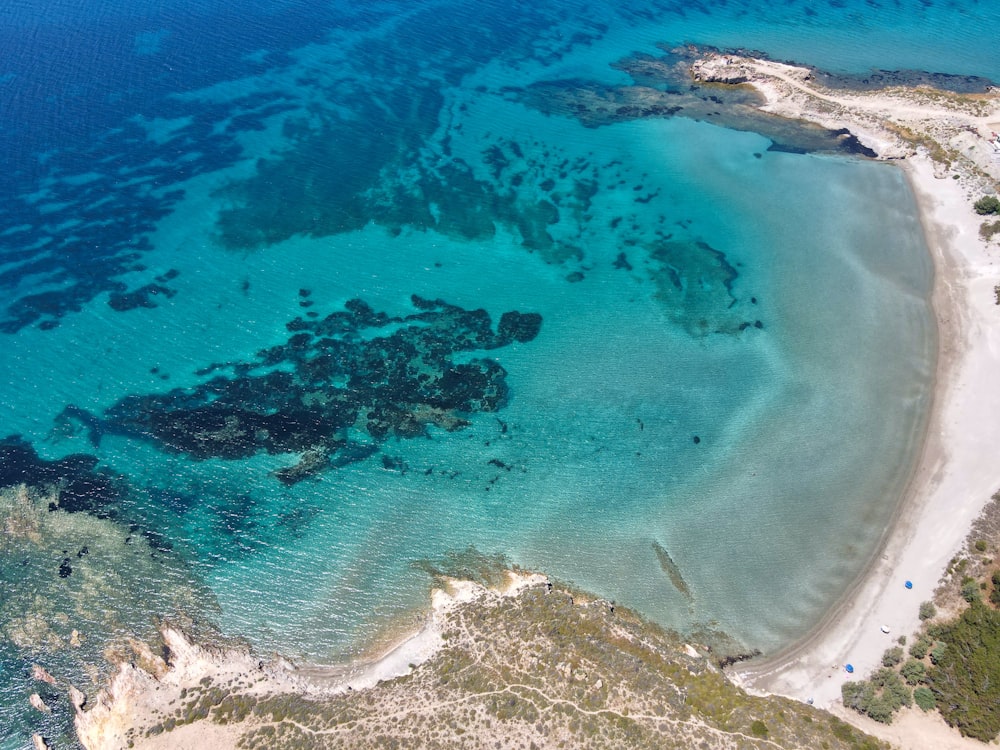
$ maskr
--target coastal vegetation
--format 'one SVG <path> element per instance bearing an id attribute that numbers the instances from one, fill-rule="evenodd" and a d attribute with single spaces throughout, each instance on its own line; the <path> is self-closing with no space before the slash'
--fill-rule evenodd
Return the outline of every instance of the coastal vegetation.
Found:
<path id="1" fill-rule="evenodd" d="M 938 138 L 905 125 L 885 120 L 884 126 L 888 132 L 893 133 L 902 141 L 915 150 L 919 148 L 925 149 L 930 159 L 939 164 L 946 170 L 950 170 L 955 162 L 960 161 L 961 157 L 954 149 L 946 147 Z"/>
<path id="2" fill-rule="evenodd" d="M 958 728 L 963 734 L 989 743 L 1000 734 L 1000 713 L 996 710 L 1000 702 L 1000 612 L 976 598 L 957 620 L 941 627 L 937 636 L 948 646 L 943 649 L 926 679 L 937 701 L 938 709 L 947 723 Z"/>
<path id="3" fill-rule="evenodd" d="M 979 232 L 981 238 L 986 241 L 990 241 L 998 233 L 1000 233 L 1000 220 L 992 222 L 986 221 L 981 224 Z"/>
<path id="4" fill-rule="evenodd" d="M 846 682 L 841 688 L 844 705 L 883 723 L 891 723 L 894 713 L 914 702 L 922 711 L 937 710 L 945 721 L 966 736 L 988 743 L 1000 736 L 1000 713 L 995 709 L 1000 703 L 1000 558 L 1000 493 L 996 493 L 967 540 L 965 554 L 954 557 L 935 596 L 938 605 L 926 601 L 920 605 L 921 631 L 908 650 L 909 658 L 904 659 L 902 647 L 889 648 L 884 655 L 881 668 L 867 680 Z"/>
<path id="5" fill-rule="evenodd" d="M 454 605 L 443 614 L 441 650 L 405 676 L 364 689 L 319 697 L 294 690 L 265 691 L 252 677 L 217 683 L 207 677 L 165 698 L 162 711 L 147 724 L 129 729 L 126 742 L 137 748 L 162 741 L 174 733 L 209 731 L 230 738 L 215 748 L 467 748 L 507 747 L 564 748 L 672 748 L 715 747 L 879 750 L 885 745 L 821 710 L 788 698 L 751 696 L 730 682 L 716 664 L 718 656 L 705 645 L 685 639 L 646 621 L 633 612 L 569 587 L 541 582 L 508 596 L 486 588 L 475 599 Z M 468 551 L 433 566 L 439 569 L 468 568 L 480 579 L 495 580 L 485 558 Z"/>
<path id="6" fill-rule="evenodd" d="M 845 706 L 856 710 L 881 723 L 891 723 L 892 715 L 902 707 L 911 705 L 913 700 L 911 691 L 904 683 L 897 671 L 888 667 L 882 667 L 869 680 L 845 682 L 842 688 L 842 697 Z"/>

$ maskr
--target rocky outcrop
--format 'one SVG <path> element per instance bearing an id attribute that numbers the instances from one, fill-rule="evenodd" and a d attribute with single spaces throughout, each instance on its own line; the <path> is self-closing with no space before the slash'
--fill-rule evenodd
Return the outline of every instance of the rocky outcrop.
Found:
<path id="1" fill-rule="evenodd" d="M 34 680 L 53 685 L 57 684 L 55 678 L 43 667 L 35 663 L 32 667 L 32 676 Z"/>
<path id="2" fill-rule="evenodd" d="M 691 66 L 691 75 L 697 81 L 703 83 L 720 83 L 734 85 L 748 83 L 754 78 L 754 70 L 741 58 L 722 55 L 711 56 L 695 61 Z"/>
<path id="3" fill-rule="evenodd" d="M 33 708 L 43 713 L 50 714 L 51 710 L 38 693 L 32 693 L 29 697 L 29 702 Z"/>

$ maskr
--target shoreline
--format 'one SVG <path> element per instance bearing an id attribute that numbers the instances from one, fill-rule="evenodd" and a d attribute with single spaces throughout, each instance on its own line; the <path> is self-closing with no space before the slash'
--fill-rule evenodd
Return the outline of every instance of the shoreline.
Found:
<path id="1" fill-rule="evenodd" d="M 206 685 L 222 685 L 252 699 L 278 695 L 293 695 L 315 700 L 347 693 L 367 691 L 382 682 L 409 675 L 416 667 L 434 657 L 445 645 L 443 634 L 447 619 L 459 607 L 482 599 L 514 597 L 526 588 L 548 584 L 548 578 L 538 573 L 506 571 L 506 585 L 495 590 L 470 581 L 446 579 L 431 590 L 429 611 L 422 627 L 395 642 L 375 656 L 343 666 L 327 667 L 312 665 L 297 667 L 278 655 L 266 660 L 246 649 L 214 648 L 200 645 L 176 628 L 164 627 L 161 632 L 168 659 L 145 650 L 135 659 L 121 664 L 93 705 L 84 705 L 84 696 L 70 686 L 70 697 L 75 709 L 74 725 L 78 740 L 88 750 L 109 750 L 128 747 L 141 736 L 143 748 L 173 750 L 231 746 L 235 738 L 227 726 L 199 720 L 177 726 L 161 734 L 149 732 L 161 720 L 170 715 L 189 693 L 193 695 Z"/>
<path id="2" fill-rule="evenodd" d="M 1000 316 L 995 305 L 993 287 L 999 280 L 989 245 L 977 233 L 982 218 L 971 209 L 981 182 L 1000 176 L 991 155 L 970 131 L 1000 126 L 996 99 L 991 113 L 960 116 L 944 108 L 911 101 L 902 91 L 836 94 L 810 88 L 808 70 L 766 61 L 721 56 L 728 71 L 714 79 L 719 83 L 747 82 L 768 99 L 762 109 L 783 116 L 815 122 L 826 127 L 845 128 L 886 159 L 898 160 L 913 193 L 934 269 L 932 304 L 937 327 L 937 357 L 930 412 L 915 468 L 881 543 L 861 575 L 809 634 L 777 654 L 731 668 L 728 675 L 747 690 L 808 700 L 828 710 L 840 702 L 840 686 L 849 677 L 843 666 L 851 662 L 858 677 L 878 667 L 883 651 L 917 630 L 919 603 L 931 599 L 950 558 L 959 551 L 971 527 L 1000 484 L 1000 472 L 991 471 L 991 448 L 1000 443 L 1000 400 L 989 374 L 1000 370 Z M 953 173 L 931 159 L 925 143 L 919 151 L 897 134 L 922 127 L 947 148 L 959 148 L 970 163 L 960 163 Z M 914 582 L 912 591 L 904 587 L 906 580 Z"/>
<path id="3" fill-rule="evenodd" d="M 994 303 L 993 287 L 1000 279 L 996 265 L 1000 252 L 980 239 L 972 203 L 984 179 L 974 169 L 1000 174 L 1000 167 L 972 143 L 970 165 L 958 166 L 959 180 L 911 143 L 878 121 L 884 107 L 898 107 L 897 115 L 914 125 L 928 117 L 951 118 L 949 110 L 911 101 L 901 92 L 810 92 L 807 69 L 721 55 L 767 97 L 766 112 L 848 130 L 886 159 L 898 160 L 912 191 L 934 269 L 933 304 L 937 351 L 929 414 L 912 473 L 875 553 L 859 577 L 806 636 L 776 654 L 727 668 L 728 678 L 751 693 L 784 696 L 833 711 L 840 718 L 871 733 L 886 730 L 839 706 L 846 662 L 855 665 L 855 677 L 863 677 L 878 665 L 883 651 L 918 629 L 918 604 L 931 598 L 948 561 L 959 549 L 971 527 L 1000 484 L 1000 471 L 991 471 L 992 448 L 1000 443 L 1000 389 L 993 388 L 993 374 L 1000 371 L 1000 310 Z M 163 634 L 174 658 L 170 665 L 150 653 L 146 670 L 124 663 L 94 707 L 78 706 L 76 723 L 78 738 L 88 750 L 123 746 L 128 728 L 148 728 L 178 695 L 206 678 L 240 680 L 253 673 L 256 681 L 249 693 L 295 694 L 315 698 L 374 687 L 381 681 L 404 676 L 443 648 L 441 623 L 449 608 L 488 595 L 504 596 L 546 581 L 543 575 L 513 575 L 504 591 L 492 591 L 468 582 L 449 582 L 448 592 L 436 588 L 426 621 L 373 658 L 338 667 L 295 667 L 279 659 L 266 663 L 247 653 L 201 649 L 176 632 Z M 221 744 L 222 727 L 203 734 L 213 724 L 199 721 L 145 741 L 143 747 L 182 748 Z M 1000 124 L 995 98 L 992 114 L 949 124 L 965 147 L 968 122 Z M 932 719 L 912 712 L 903 721 L 928 722 Z M 719 78 L 718 83 L 743 83 Z"/>

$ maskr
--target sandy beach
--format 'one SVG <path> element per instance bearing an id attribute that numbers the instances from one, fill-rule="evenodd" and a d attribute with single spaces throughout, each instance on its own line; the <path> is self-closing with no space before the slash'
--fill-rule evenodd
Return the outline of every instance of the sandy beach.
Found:
<path id="1" fill-rule="evenodd" d="M 962 189 L 956 183 L 934 179 L 931 164 L 920 158 L 909 161 L 907 170 L 925 218 L 928 241 L 935 259 L 935 307 L 939 325 L 940 351 L 933 413 L 919 463 L 885 544 L 859 584 L 806 642 L 756 667 L 737 673 L 747 686 L 803 699 L 811 698 L 825 708 L 840 698 L 840 685 L 848 676 L 843 666 L 850 662 L 861 676 L 873 669 L 898 635 L 909 635 L 918 628 L 918 604 L 930 598 L 949 560 L 959 551 L 972 523 L 1000 484 L 1000 478 L 992 458 L 992 448 L 1000 438 L 1000 397 L 995 388 L 995 374 L 1000 366 L 1000 319 L 993 298 L 997 268 L 978 237 L 978 222 Z M 907 579 L 913 583 L 913 589 L 904 588 Z"/>
<path id="2" fill-rule="evenodd" d="M 918 629 L 918 604 L 930 599 L 950 559 L 959 552 L 971 526 L 1000 484 L 1000 472 L 993 456 L 1000 441 L 1000 394 L 996 387 L 996 374 L 1000 369 L 1000 313 L 993 290 L 1000 279 L 999 250 L 978 236 L 982 219 L 971 207 L 986 185 L 1000 176 L 1000 167 L 985 136 L 1000 127 L 995 94 L 970 114 L 945 105 L 926 103 L 919 90 L 836 95 L 810 88 L 808 71 L 771 62 L 728 58 L 730 69 L 739 70 L 768 98 L 767 111 L 814 121 L 828 127 L 845 127 L 884 158 L 900 159 L 916 198 L 935 268 L 934 305 L 938 326 L 939 346 L 934 402 L 922 453 L 904 498 L 875 558 L 858 583 L 804 641 L 775 656 L 733 671 L 732 677 L 748 689 L 812 701 L 859 725 L 862 718 L 837 706 L 848 662 L 862 678 L 879 665 L 883 651 Z M 925 148 L 915 149 L 898 138 L 892 126 L 930 134 L 934 140 L 964 156 L 948 170 L 931 160 Z M 911 717 L 902 721 L 926 733 L 929 721 L 947 729 L 938 718 Z M 886 728 L 886 738 L 910 747 L 907 741 Z M 883 728 L 863 721 L 866 732 Z M 960 746 L 965 745 L 956 732 L 947 731 Z"/>

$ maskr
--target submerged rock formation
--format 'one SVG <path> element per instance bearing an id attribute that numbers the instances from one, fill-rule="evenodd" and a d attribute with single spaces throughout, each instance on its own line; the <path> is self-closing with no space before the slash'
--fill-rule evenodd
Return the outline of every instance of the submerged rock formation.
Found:
<path id="1" fill-rule="evenodd" d="M 505 369 L 493 359 L 474 357 L 459 362 L 456 354 L 492 350 L 535 339 L 543 321 L 538 313 L 504 312 L 495 331 L 486 310 L 468 310 L 440 301 L 411 297 L 417 313 L 393 318 L 358 299 L 348 301 L 344 309 L 321 318 L 297 318 L 287 324 L 289 339 L 259 352 L 255 361 L 212 364 L 198 373 L 207 379 L 199 386 L 156 394 L 131 395 L 119 401 L 98 418 L 72 406 L 63 412 L 63 419 L 84 422 L 96 442 L 106 432 L 150 441 L 164 451 L 185 454 L 195 459 L 243 459 L 262 451 L 271 454 L 302 454 L 297 463 L 275 473 L 278 480 L 291 485 L 319 472 L 368 458 L 388 437 L 409 438 L 425 435 L 430 425 L 452 432 L 467 426 L 469 414 L 501 410 L 509 396 Z"/>

